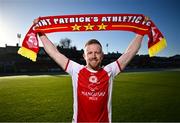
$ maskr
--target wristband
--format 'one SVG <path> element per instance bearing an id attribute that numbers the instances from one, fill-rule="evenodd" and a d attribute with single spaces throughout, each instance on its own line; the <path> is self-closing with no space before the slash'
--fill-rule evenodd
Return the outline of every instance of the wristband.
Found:
<path id="1" fill-rule="evenodd" d="M 40 37 L 45 35 L 45 33 L 40 32 L 37 33 L 39 36 Z"/>

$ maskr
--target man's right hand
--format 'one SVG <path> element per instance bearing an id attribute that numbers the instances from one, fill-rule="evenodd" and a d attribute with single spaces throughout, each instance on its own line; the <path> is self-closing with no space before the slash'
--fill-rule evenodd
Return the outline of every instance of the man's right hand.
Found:
<path id="1" fill-rule="evenodd" d="M 39 21 L 40 17 L 39 17 L 35 19 L 34 18 L 33 24 L 37 24 Z"/>

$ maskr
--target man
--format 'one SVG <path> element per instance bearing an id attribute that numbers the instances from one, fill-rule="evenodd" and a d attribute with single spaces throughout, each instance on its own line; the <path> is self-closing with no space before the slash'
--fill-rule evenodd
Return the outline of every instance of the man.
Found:
<path id="1" fill-rule="evenodd" d="M 48 38 L 45 34 L 39 33 L 39 36 L 44 46 L 45 50 L 52 59 L 64 70 L 72 76 L 73 92 L 73 96 L 74 100 L 73 109 L 74 113 L 73 118 L 73 122 L 111 122 L 111 103 L 113 79 L 117 74 L 124 70 L 127 65 L 136 54 L 140 48 L 143 36 L 137 34 L 134 39 L 130 44 L 126 51 L 115 61 L 107 65 L 103 68 L 101 67 L 101 63 L 103 59 L 103 54 L 102 47 L 99 41 L 95 39 L 90 40 L 85 44 L 83 56 L 86 62 L 86 66 L 77 63 L 69 59 L 58 51 L 51 41 Z M 38 20 L 35 20 L 34 23 L 38 23 Z"/>

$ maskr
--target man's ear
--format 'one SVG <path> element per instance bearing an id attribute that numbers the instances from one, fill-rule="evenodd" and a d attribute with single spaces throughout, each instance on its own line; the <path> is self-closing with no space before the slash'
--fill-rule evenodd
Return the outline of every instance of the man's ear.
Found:
<path id="1" fill-rule="evenodd" d="M 85 53 L 83 53 L 83 57 L 85 60 Z"/>
<path id="2" fill-rule="evenodd" d="M 102 60 L 104 57 L 104 52 L 102 52 Z"/>

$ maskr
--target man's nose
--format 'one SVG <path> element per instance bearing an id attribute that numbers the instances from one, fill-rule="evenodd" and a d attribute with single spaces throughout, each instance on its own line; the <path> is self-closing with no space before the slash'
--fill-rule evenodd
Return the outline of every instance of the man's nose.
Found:
<path id="1" fill-rule="evenodd" d="M 93 53 L 93 58 L 96 58 L 96 53 Z"/>

